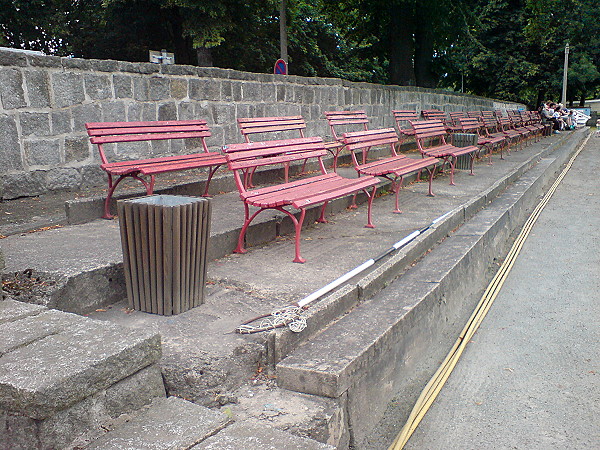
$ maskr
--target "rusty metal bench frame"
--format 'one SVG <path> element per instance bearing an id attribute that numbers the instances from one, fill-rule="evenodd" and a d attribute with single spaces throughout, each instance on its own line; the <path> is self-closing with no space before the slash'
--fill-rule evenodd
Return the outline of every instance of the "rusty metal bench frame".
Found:
<path id="1" fill-rule="evenodd" d="M 101 167 L 108 175 L 108 191 L 105 201 L 103 218 L 110 219 L 115 217 L 110 214 L 110 204 L 115 190 L 121 181 L 127 178 L 132 178 L 141 182 L 144 186 L 148 195 L 153 193 L 155 181 L 155 175 L 162 173 L 201 168 L 209 168 L 208 175 L 203 196 L 207 195 L 210 182 L 217 169 L 226 163 L 225 156 L 218 152 L 210 152 L 205 141 L 211 134 L 206 122 L 202 120 L 182 121 L 126 122 L 102 122 L 85 124 L 91 143 L 97 145 L 101 161 Z M 127 160 L 110 163 L 103 148 L 103 144 L 151 141 L 156 140 L 174 140 L 176 139 L 200 139 L 202 146 L 203 152 L 199 153 L 134 160 Z M 145 176 L 149 176 L 149 181 L 145 180 Z M 116 181 L 112 177 L 118 177 Z"/>
<path id="2" fill-rule="evenodd" d="M 474 174 L 473 170 L 474 160 L 478 155 L 480 150 L 478 146 L 456 147 L 446 142 L 447 131 L 445 126 L 441 120 L 426 120 L 424 121 L 415 121 L 411 123 L 415 131 L 415 136 L 418 147 L 423 156 L 439 158 L 443 161 L 442 168 L 442 172 L 447 162 L 450 166 L 450 184 L 455 186 L 454 179 L 454 171 L 458 156 L 469 155 L 471 159 L 470 164 L 470 175 Z"/>
<path id="3" fill-rule="evenodd" d="M 321 137 L 312 137 L 282 140 L 235 144 L 223 147 L 229 169 L 233 171 L 235 181 L 245 208 L 245 220 L 239 235 L 236 253 L 246 253 L 244 246 L 246 232 L 253 219 L 261 212 L 267 210 L 277 210 L 289 216 L 295 227 L 295 262 L 301 263 L 305 262 L 300 253 L 300 237 L 307 207 L 322 204 L 318 222 L 325 222 L 325 210 L 329 201 L 363 190 L 368 197 L 367 227 L 373 228 L 371 209 L 377 186 L 379 181 L 376 177 L 368 176 L 351 179 L 342 177 L 334 172 L 328 174 L 322 158 L 328 154 Z M 310 176 L 269 186 L 252 189 L 247 187 L 243 174 L 254 168 L 305 160 L 314 158 L 318 159 L 321 175 Z M 299 219 L 288 209 L 300 211 Z M 259 209 L 250 215 L 250 206 Z M 367 191 L 372 187 L 372 193 Z"/>
<path id="4" fill-rule="evenodd" d="M 417 174 L 418 181 L 423 168 L 429 172 L 429 182 L 428 195 L 433 196 L 432 187 L 432 182 L 439 159 L 431 157 L 420 159 L 414 159 L 404 155 L 399 155 L 394 148 L 398 141 L 398 136 L 393 128 L 375 130 L 344 133 L 343 138 L 345 146 L 351 153 L 355 169 L 360 175 L 375 176 L 386 178 L 392 182 L 392 191 L 395 195 L 395 208 L 394 213 L 403 213 L 399 208 L 398 197 L 405 175 Z M 386 146 L 390 146 L 391 156 L 373 161 L 367 162 L 367 154 L 369 149 L 374 146 Z M 362 152 L 362 163 L 358 163 L 357 152 Z"/>

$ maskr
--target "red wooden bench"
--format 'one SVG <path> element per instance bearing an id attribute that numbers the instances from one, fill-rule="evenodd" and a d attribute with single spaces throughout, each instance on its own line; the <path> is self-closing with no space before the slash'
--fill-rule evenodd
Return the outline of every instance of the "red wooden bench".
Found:
<path id="1" fill-rule="evenodd" d="M 344 133 L 343 138 L 345 146 L 351 153 L 356 171 L 361 175 L 376 176 L 386 178 L 392 182 L 392 191 L 395 195 L 395 208 L 394 213 L 401 213 L 398 203 L 398 193 L 402 186 L 404 176 L 417 173 L 419 177 L 422 170 L 426 169 L 429 173 L 429 195 L 433 196 L 432 189 L 432 179 L 439 160 L 433 157 L 428 157 L 421 159 L 414 159 L 404 155 L 398 155 L 395 149 L 398 140 L 398 136 L 393 128 L 375 130 Z M 384 145 L 390 145 L 391 156 L 373 161 L 367 162 L 366 154 L 369 148 Z M 362 152 L 362 163 L 358 162 L 356 152 Z"/>
<path id="2" fill-rule="evenodd" d="M 130 177 L 141 182 L 144 186 L 148 195 L 153 194 L 155 175 L 168 172 L 202 168 L 209 168 L 204 195 L 207 195 L 210 182 L 216 170 L 226 163 L 225 156 L 218 152 L 210 152 L 204 139 L 212 135 L 205 120 L 190 120 L 185 121 L 124 122 L 86 123 L 85 126 L 92 144 L 97 144 L 101 162 L 101 167 L 108 175 L 108 188 L 103 217 L 109 219 L 114 217 L 110 212 L 110 205 L 113 194 L 120 181 Z M 176 139 L 199 139 L 202 145 L 203 152 L 199 153 L 134 160 L 129 160 L 110 162 L 107 157 L 103 148 L 103 144 L 137 142 L 159 140 L 174 140 Z M 149 181 L 145 180 L 144 176 L 149 176 Z M 118 177 L 115 182 L 112 177 Z"/>
<path id="3" fill-rule="evenodd" d="M 342 151 L 344 147 L 343 142 L 343 133 L 346 132 L 364 130 L 364 131 L 368 130 L 368 125 L 369 121 L 366 112 L 363 110 L 358 110 L 354 111 L 325 111 L 324 114 L 330 128 L 333 139 L 341 145 L 338 151 L 338 153 Z"/>
<path id="4" fill-rule="evenodd" d="M 425 121 L 415 121 L 411 123 L 415 131 L 415 136 L 418 147 L 423 156 L 439 158 L 443 161 L 442 170 L 448 162 L 451 169 L 450 178 L 450 184 L 454 186 L 454 171 L 456 163 L 458 157 L 464 155 L 470 155 L 471 160 L 470 169 L 470 174 L 473 175 L 473 168 L 474 158 L 479 154 L 479 147 L 475 146 L 460 147 L 456 147 L 446 142 L 447 131 L 445 126 L 440 120 L 429 120 Z"/>
<path id="5" fill-rule="evenodd" d="M 500 128 L 502 132 L 515 142 L 519 142 L 519 147 L 521 150 L 523 146 L 523 142 L 526 142 L 526 138 L 530 135 L 529 131 L 521 128 L 517 128 L 514 124 L 509 117 L 499 117 L 497 120 Z"/>
<path id="6" fill-rule="evenodd" d="M 283 138 L 282 133 L 298 131 L 300 137 L 305 137 L 306 122 L 302 116 L 282 116 L 280 117 L 239 118 L 238 117 L 237 122 L 241 133 L 244 137 L 246 142 L 251 142 L 250 136 L 258 134 L 262 134 L 260 141 L 278 139 L 271 134 L 277 133 Z M 338 156 L 343 147 L 342 143 L 335 141 L 324 143 L 326 150 L 330 152 L 333 157 L 333 169 L 336 170 Z M 288 178 L 288 169 L 289 165 L 285 165 L 286 175 L 286 181 Z M 266 134 L 270 134 L 269 139 L 262 139 Z M 304 172 L 305 167 L 303 166 L 301 172 Z"/>
<path id="7" fill-rule="evenodd" d="M 506 149 L 506 153 L 510 153 L 510 148 L 513 143 L 519 141 L 520 137 L 518 134 L 511 136 L 502 131 L 498 119 L 490 111 L 488 115 L 484 110 L 481 120 L 482 120 L 482 128 L 485 136 L 492 138 L 500 138 L 504 139 L 504 144 L 502 149 Z"/>
<path id="8" fill-rule="evenodd" d="M 507 141 L 505 136 L 495 135 L 497 136 L 486 135 L 482 135 L 483 123 L 475 118 L 459 118 L 457 125 L 463 133 L 472 133 L 477 135 L 478 140 L 476 145 L 487 148 L 489 163 L 492 164 L 492 151 L 496 149 L 500 150 L 500 158 L 504 160 L 502 150 Z"/>
<path id="9" fill-rule="evenodd" d="M 238 244 L 234 252 L 245 253 L 244 242 L 247 229 L 251 222 L 260 212 L 271 209 L 277 210 L 289 216 L 295 227 L 295 255 L 294 262 L 305 263 L 300 253 L 300 235 L 307 207 L 322 204 L 319 222 L 325 222 L 325 209 L 329 201 L 351 194 L 363 191 L 368 195 L 368 216 L 367 227 L 373 227 L 371 216 L 372 203 L 379 180 L 375 177 L 368 176 L 351 179 L 342 177 L 334 172 L 328 174 L 322 159 L 328 153 L 321 137 L 311 137 L 228 145 L 222 148 L 226 155 L 228 166 L 233 172 L 240 196 L 245 208 L 245 220 L 238 239 Z M 244 184 L 243 173 L 254 168 L 303 160 L 317 158 L 322 174 L 270 186 L 251 189 Z M 300 211 L 299 219 L 288 209 Z M 259 209 L 250 215 L 250 206 Z M 370 194 L 366 190 L 373 188 Z"/>
<path id="10" fill-rule="evenodd" d="M 451 133 L 457 131 L 457 127 L 453 124 L 444 111 L 438 110 L 423 110 L 422 113 L 423 117 L 427 120 L 438 120 L 442 122 L 446 128 L 447 133 Z"/>
<path id="11" fill-rule="evenodd" d="M 397 129 L 400 136 L 398 143 L 398 148 L 404 142 L 405 138 L 410 137 L 414 137 L 414 130 L 410 124 L 410 121 L 415 121 L 419 119 L 419 113 L 415 111 L 411 110 L 393 110 L 392 112 L 394 119 L 396 123 Z"/>

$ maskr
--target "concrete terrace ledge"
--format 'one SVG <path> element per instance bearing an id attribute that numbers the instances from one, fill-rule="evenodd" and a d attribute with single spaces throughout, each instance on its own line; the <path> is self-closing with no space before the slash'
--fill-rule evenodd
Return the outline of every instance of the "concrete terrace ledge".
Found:
<path id="1" fill-rule="evenodd" d="M 397 259 L 387 263 L 397 266 L 396 270 L 382 270 L 356 282 L 356 288 L 362 285 L 373 294 L 373 288 L 367 285 L 375 283 L 382 288 L 374 298 L 366 298 L 348 314 L 296 349 L 276 365 L 278 385 L 286 389 L 336 399 L 345 411 L 352 431 L 352 443 L 360 447 L 384 413 L 387 404 L 394 396 L 405 399 L 407 405 L 412 405 L 421 390 L 415 384 L 423 385 L 436 368 L 436 361 L 441 360 L 473 309 L 487 280 L 494 274 L 489 271 L 495 260 L 509 249 L 511 233 L 521 226 L 540 195 L 573 153 L 583 138 L 583 134 L 552 156 L 545 154 L 527 163 L 530 169 L 509 185 L 504 184 L 516 175 L 510 175 L 490 189 L 485 198 L 485 208 L 474 214 L 468 215 L 468 207 L 456 209 L 448 219 L 452 227 L 466 218 L 466 223 L 451 234 L 446 226 L 430 232 L 448 234 L 441 245 L 437 246 L 414 266 L 403 272 L 406 265 Z M 392 283 L 386 283 L 384 273 L 403 273 Z M 348 288 L 343 295 L 349 296 Z"/>
<path id="2" fill-rule="evenodd" d="M 167 319 L 135 312 L 123 314 L 117 306 L 110 311 L 92 313 L 90 317 L 158 332 L 163 335 L 163 357 L 160 362 L 169 391 L 205 405 L 220 397 L 225 399 L 256 370 L 257 364 L 267 369 L 278 363 L 276 381 L 286 388 L 311 393 L 307 395 L 280 390 L 283 394 L 318 398 L 326 410 L 338 407 L 339 413 L 327 412 L 332 419 L 324 426 L 345 428 L 334 433 L 316 433 L 312 436 L 345 449 L 348 443 L 359 445 L 382 412 L 383 397 L 403 392 L 408 402 L 431 368 L 435 349 L 444 354 L 441 334 L 452 335 L 474 298 L 473 291 L 481 288 L 464 282 L 485 279 L 490 262 L 501 253 L 510 231 L 520 224 L 519 219 L 586 134 L 584 130 L 547 138 L 508 157 L 505 163 L 495 159 L 495 166 L 478 165 L 475 172 L 483 178 L 460 176 L 457 187 L 447 186 L 447 176 L 434 181 L 439 197 L 422 199 L 425 182 L 412 185 L 401 197 L 407 201 L 425 203 L 427 208 L 414 213 L 407 207 L 403 216 L 392 215 L 387 208 L 393 200 L 388 195 L 378 199 L 382 223 L 378 231 L 350 237 L 354 254 L 342 253 L 347 261 L 337 261 L 343 267 L 353 263 L 361 254 L 377 252 L 373 242 L 385 234 L 385 224 L 402 221 L 399 238 L 445 212 L 452 211 L 436 228 L 425 233 L 404 249 L 377 265 L 371 273 L 357 279 L 318 302 L 308 310 L 308 328 L 299 335 L 285 329 L 253 336 L 241 336 L 230 333 L 241 320 L 295 300 L 323 285 L 331 273 L 320 273 L 323 263 L 317 257 L 320 246 L 305 242 L 310 257 L 307 265 L 283 264 L 292 258 L 290 244 L 283 239 L 264 246 L 255 245 L 247 255 L 232 255 L 217 260 L 209 270 L 211 302 L 193 311 Z M 42 239 L 64 233 L 87 244 L 93 252 L 110 246 L 113 260 L 106 265 L 119 270 L 120 249 L 116 222 L 97 221 L 84 225 L 39 233 L 39 242 L 35 236 L 10 236 L 2 242 L 8 270 L 31 267 L 18 259 L 24 256 L 23 243 L 30 238 L 40 260 Z M 308 229 L 305 238 L 316 244 L 319 236 L 328 233 L 324 238 L 361 232 L 366 208 L 361 207 L 357 213 L 347 212 L 335 216 L 333 224 Z M 328 335 L 333 339 L 322 347 L 348 343 L 347 354 L 322 366 L 318 354 L 309 350 Z M 57 267 L 63 263 L 61 251 L 55 244 L 49 248 Z M 303 278 L 303 285 L 292 288 L 284 281 L 290 277 Z M 344 325 L 360 332 L 355 335 L 330 331 Z M 80 277 L 75 283 L 81 293 L 91 282 Z M 256 276 L 250 268 L 259 271 L 270 267 L 269 277 Z M 344 250 L 339 244 L 324 249 L 329 254 Z M 323 381 L 321 390 L 311 387 L 315 380 Z M 381 304 L 383 320 L 372 306 Z M 432 248 L 419 264 L 409 267 Z M 401 318 L 400 322 L 388 320 L 391 315 Z M 362 322 L 371 324 L 372 336 Z M 240 215 L 235 215 L 235 223 L 240 224 Z M 421 272 L 420 264 L 425 264 L 427 270 Z M 278 426 L 276 417 L 269 424 Z M 76 274 L 74 263 L 69 273 Z"/>

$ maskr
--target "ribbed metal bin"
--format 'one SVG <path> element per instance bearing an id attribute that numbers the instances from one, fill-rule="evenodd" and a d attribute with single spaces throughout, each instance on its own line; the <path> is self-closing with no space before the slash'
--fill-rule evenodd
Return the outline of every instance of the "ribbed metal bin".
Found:
<path id="1" fill-rule="evenodd" d="M 473 145 L 477 145 L 478 138 L 477 134 L 465 133 L 452 133 L 452 144 L 457 147 L 465 147 Z M 455 167 L 458 169 L 465 169 L 469 170 L 471 167 L 471 155 L 463 155 L 457 158 L 457 162 Z"/>
<path id="2" fill-rule="evenodd" d="M 205 198 L 165 195 L 154 195 L 117 202 L 127 291 L 130 307 L 136 310 L 163 315 L 179 314 L 203 303 L 208 243 L 210 232 L 211 204 L 210 199 Z"/>

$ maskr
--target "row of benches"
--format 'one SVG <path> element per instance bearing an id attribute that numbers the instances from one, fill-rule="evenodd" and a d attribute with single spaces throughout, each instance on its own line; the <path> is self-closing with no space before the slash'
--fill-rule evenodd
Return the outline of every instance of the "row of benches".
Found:
<path id="1" fill-rule="evenodd" d="M 209 152 L 205 139 L 211 135 L 205 120 L 178 121 L 87 123 L 86 127 L 92 143 L 98 146 L 103 169 L 108 173 L 108 189 L 103 218 L 111 218 L 110 205 L 115 189 L 122 180 L 130 177 L 141 182 L 145 187 L 148 195 L 153 194 L 155 174 L 207 167 L 208 173 L 204 195 L 207 195 L 211 178 L 219 167 L 226 164 L 233 173 L 245 210 L 245 218 L 235 252 L 244 253 L 245 233 L 253 219 L 264 210 L 273 209 L 288 215 L 295 225 L 295 262 L 305 262 L 300 253 L 300 235 L 307 207 L 321 204 L 321 213 L 318 221 L 325 222 L 325 210 L 329 201 L 364 190 L 368 198 L 367 227 L 373 227 L 371 208 L 380 176 L 390 180 L 395 197 L 395 212 L 400 212 L 398 205 L 398 194 L 405 176 L 429 171 L 429 195 L 432 195 L 432 180 L 438 165 L 450 165 L 450 183 L 454 185 L 454 170 L 458 157 L 470 155 L 472 174 L 474 160 L 483 146 L 500 144 L 500 136 L 496 139 L 481 137 L 477 146 L 456 147 L 445 141 L 449 130 L 442 120 L 420 120 L 406 119 L 412 127 L 400 127 L 400 121 L 394 112 L 400 131 L 400 139 L 394 128 L 368 130 L 368 117 L 364 111 L 326 113 L 334 141 L 325 143 L 321 137 L 305 137 L 306 125 L 302 116 L 238 119 L 238 125 L 246 142 L 223 147 L 223 152 Z M 109 162 L 104 149 L 104 144 L 160 140 L 166 139 L 196 139 L 200 141 L 203 151 L 199 153 L 128 161 Z M 252 174 L 257 168 L 274 165 L 284 165 L 284 182 L 272 186 L 256 188 L 252 183 Z M 305 162 L 316 158 L 320 171 L 319 175 L 306 177 L 293 181 L 289 181 L 289 165 L 294 162 Z M 349 151 L 359 178 L 344 178 L 335 172 L 338 157 L 343 147 Z M 409 135 L 414 137 L 423 158 L 417 159 L 399 154 L 396 149 L 402 138 Z M 252 136 L 298 130 L 299 137 L 289 139 L 251 141 Z M 459 118 L 462 131 L 478 132 L 487 126 L 473 118 Z M 390 156 L 370 162 L 367 153 L 374 146 L 390 146 Z M 327 172 L 323 159 L 330 152 L 334 157 L 334 172 Z M 339 126 L 361 126 L 361 131 L 345 132 L 338 136 Z M 250 213 L 250 206 L 257 208 L 254 213 Z M 491 155 L 492 146 L 487 151 Z M 299 218 L 294 212 L 299 210 Z"/>

